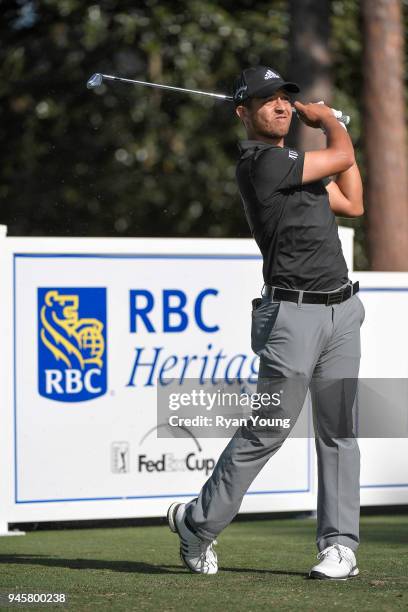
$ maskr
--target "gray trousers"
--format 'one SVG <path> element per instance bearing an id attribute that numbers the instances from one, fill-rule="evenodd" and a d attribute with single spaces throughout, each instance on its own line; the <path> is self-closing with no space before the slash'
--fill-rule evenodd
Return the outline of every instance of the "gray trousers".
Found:
<path id="1" fill-rule="evenodd" d="M 292 426 L 300 413 L 309 387 L 312 399 L 318 471 L 317 531 L 316 541 L 319 551 L 336 542 L 356 550 L 359 543 L 359 523 L 360 503 L 359 494 L 360 454 L 358 444 L 350 427 L 350 417 L 356 389 L 352 382 L 357 380 L 360 362 L 360 327 L 364 320 L 365 312 L 360 298 L 356 294 L 344 302 L 332 305 L 298 303 L 287 301 L 274 301 L 264 298 L 258 308 L 252 312 L 252 348 L 261 357 L 257 392 L 276 377 L 287 382 L 285 416 L 290 416 Z M 212 473 L 197 497 L 186 505 L 187 520 L 199 536 L 206 539 L 214 539 L 231 521 L 238 512 L 244 495 L 261 469 L 287 438 L 288 430 L 269 436 L 253 427 L 242 426 L 236 432 L 222 453 Z"/>

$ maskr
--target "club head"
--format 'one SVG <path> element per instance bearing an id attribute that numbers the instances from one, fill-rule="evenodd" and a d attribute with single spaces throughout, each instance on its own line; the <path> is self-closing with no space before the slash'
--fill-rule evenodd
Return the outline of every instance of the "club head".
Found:
<path id="1" fill-rule="evenodd" d="M 91 76 L 87 82 L 87 88 L 92 89 L 101 86 L 103 79 L 102 74 L 98 73 L 96 73 Z"/>

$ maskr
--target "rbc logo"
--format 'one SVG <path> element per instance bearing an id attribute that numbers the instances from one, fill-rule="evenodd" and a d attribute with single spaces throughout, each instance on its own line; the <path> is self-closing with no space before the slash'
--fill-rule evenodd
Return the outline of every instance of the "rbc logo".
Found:
<path id="1" fill-rule="evenodd" d="M 67 402 L 78 402 L 96 398 L 106 393 L 107 383 L 106 350 L 106 288 L 38 288 L 38 347 L 39 395 L 50 399 Z"/>

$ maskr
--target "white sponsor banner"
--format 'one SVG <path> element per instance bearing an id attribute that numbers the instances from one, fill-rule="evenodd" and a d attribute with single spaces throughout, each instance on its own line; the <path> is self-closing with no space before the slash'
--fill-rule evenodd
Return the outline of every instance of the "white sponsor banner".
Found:
<path id="1" fill-rule="evenodd" d="M 15 450 L 16 504 L 46 504 L 129 500 L 136 515 L 149 513 L 149 501 L 160 499 L 162 508 L 174 497 L 193 497 L 207 478 L 227 440 L 197 439 L 192 438 L 158 439 L 156 409 L 157 381 L 163 382 L 170 377 L 180 384 L 187 379 L 256 380 L 258 359 L 250 350 L 251 298 L 259 295 L 259 257 L 245 254 L 164 254 L 158 253 L 117 255 L 17 254 L 15 258 L 15 353 L 16 357 L 15 426 Z M 273 469 L 263 471 L 251 488 L 251 494 L 310 492 L 311 465 L 308 439 L 293 441 L 303 458 L 289 479 L 283 468 L 288 458 L 283 453 Z"/>
<path id="2" fill-rule="evenodd" d="M 251 240 L 89 239 L 29 239 L 3 238 L 0 242 L 0 265 L 3 300 L 0 309 L 3 343 L 1 362 L 2 465 L 9 466 L 0 485 L 1 522 L 35 521 L 148 516 L 162 516 L 173 499 L 187 500 L 197 495 L 229 439 L 157 438 L 156 381 L 193 379 L 256 380 L 258 359 L 250 349 L 251 299 L 259 296 L 262 286 L 262 262 L 255 244 Z M 274 511 L 314 509 L 316 501 L 315 451 L 312 438 L 289 439 L 253 482 L 240 511 Z M 384 315 L 379 311 L 387 295 L 384 291 L 361 293 L 367 312 L 362 332 L 364 346 Z M 400 463 L 397 472 L 381 474 L 380 486 L 398 480 L 398 487 L 388 487 L 388 503 L 406 503 L 407 495 Z M 368 503 L 384 499 L 382 487 L 377 498 L 373 473 L 362 464 Z M 348 264 L 351 271 L 352 230 L 341 230 L 340 235 Z M 361 279 L 363 289 L 376 279 L 368 273 L 350 273 L 353 280 Z M 363 353 L 362 366 L 371 369 L 373 356 L 379 354 L 386 338 L 367 357 Z M 400 275 L 397 280 L 408 287 L 407 275 Z M 402 316 L 393 318 L 393 325 L 405 323 Z M 391 358 L 400 364 L 402 356 L 394 352 Z M 368 457 L 376 451 L 366 441 Z M 305 413 L 310 416 L 310 403 L 306 400 Z M 381 279 L 385 286 L 390 277 Z"/>

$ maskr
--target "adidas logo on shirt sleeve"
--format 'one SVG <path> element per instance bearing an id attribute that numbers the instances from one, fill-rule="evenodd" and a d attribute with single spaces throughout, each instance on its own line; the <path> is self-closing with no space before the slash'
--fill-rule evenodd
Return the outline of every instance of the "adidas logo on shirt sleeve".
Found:
<path id="1" fill-rule="evenodd" d="M 288 155 L 290 159 L 296 160 L 298 157 L 298 152 L 289 149 Z"/>

